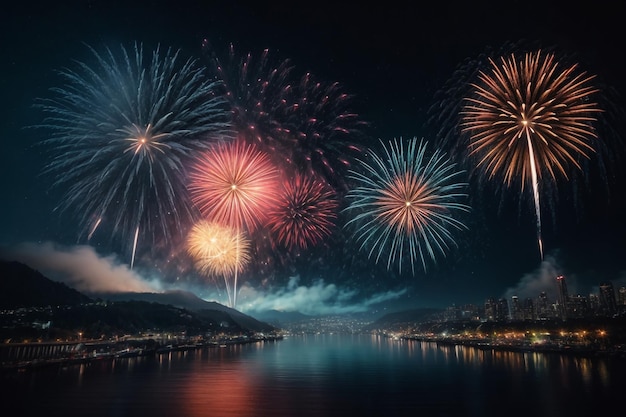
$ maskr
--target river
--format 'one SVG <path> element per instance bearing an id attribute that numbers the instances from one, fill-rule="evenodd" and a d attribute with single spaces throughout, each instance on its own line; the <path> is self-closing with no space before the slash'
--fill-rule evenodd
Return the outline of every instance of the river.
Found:
<path id="1" fill-rule="evenodd" d="M 398 340 L 366 334 L 322 334 L 289 336 L 282 340 L 200 349 L 141 357 L 104 360 L 81 364 L 0 373 L 3 409 L 16 416 L 64 416 L 237 417 L 267 416 L 282 417 L 328 416 L 568 416 L 609 416 L 612 409 L 622 408 L 626 397 L 626 359 L 605 357 L 581 357 L 551 353 L 513 352 L 484 350 L 466 346 L 440 346 L 433 342 Z"/>

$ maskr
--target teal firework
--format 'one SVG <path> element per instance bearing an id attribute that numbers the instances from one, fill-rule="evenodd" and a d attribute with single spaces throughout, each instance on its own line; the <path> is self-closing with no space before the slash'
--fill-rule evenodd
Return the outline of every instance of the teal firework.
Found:
<path id="1" fill-rule="evenodd" d="M 456 170 L 456 165 L 450 162 L 445 153 L 437 150 L 427 155 L 427 142 L 413 137 L 405 147 L 401 139 L 394 139 L 386 144 L 381 140 L 382 154 L 371 151 L 369 160 L 359 160 L 362 171 L 350 170 L 350 178 L 357 185 L 347 192 L 348 205 L 344 211 L 350 213 L 350 219 L 344 227 L 352 229 L 352 236 L 358 242 L 360 250 L 367 251 L 368 257 L 378 263 L 382 260 L 386 261 L 388 270 L 395 264 L 401 274 L 403 262 L 410 262 L 412 273 L 415 274 L 415 265 L 419 260 L 425 272 L 429 261 L 436 262 L 438 256 L 447 254 L 449 249 L 456 245 L 454 232 L 467 229 L 460 215 L 469 212 L 470 208 L 465 204 L 467 183 L 461 181 L 464 172 Z"/>
<path id="2" fill-rule="evenodd" d="M 90 47 L 92 63 L 78 62 L 75 69 L 65 69 L 58 72 L 64 85 L 50 89 L 51 95 L 36 102 L 45 115 L 41 126 L 50 134 L 43 142 L 51 151 L 51 157 L 43 172 L 54 179 L 53 186 L 62 188 L 65 194 L 57 209 L 64 211 L 72 208 L 84 231 L 81 235 L 90 239 L 96 230 L 104 229 L 127 250 L 132 248 L 131 266 L 134 261 L 137 243 L 145 240 L 146 246 L 156 248 L 160 242 L 165 244 L 188 225 L 195 215 L 186 191 L 184 167 L 195 150 L 207 147 L 214 137 L 228 132 L 228 110 L 224 99 L 216 93 L 218 85 L 195 60 L 182 58 L 179 50 L 162 50 L 158 47 L 151 52 L 146 52 L 140 43 L 130 48 L 121 47 L 118 54 L 106 47 L 101 53 Z"/>

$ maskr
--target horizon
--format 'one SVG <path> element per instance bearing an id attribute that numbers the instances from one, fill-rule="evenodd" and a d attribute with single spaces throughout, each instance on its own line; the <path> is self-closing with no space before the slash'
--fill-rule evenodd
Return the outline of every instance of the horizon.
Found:
<path id="1" fill-rule="evenodd" d="M 307 307 L 301 310 L 292 304 L 291 305 L 278 297 L 270 294 L 260 296 L 256 294 L 252 298 L 257 304 L 242 305 L 234 309 L 244 314 L 252 316 L 275 312 L 287 314 L 295 313 L 309 317 L 317 317 L 351 315 L 371 315 L 379 318 L 386 314 L 411 310 L 432 309 L 443 311 L 453 307 L 459 308 L 473 306 L 480 310 L 485 308 L 485 304 L 490 300 L 496 301 L 504 299 L 509 305 L 513 297 L 517 297 L 521 300 L 538 298 L 544 291 L 550 302 L 558 302 L 557 287 L 557 277 L 547 277 L 549 285 L 553 287 L 551 291 L 545 291 L 545 287 L 539 286 L 537 281 L 528 286 L 534 293 L 527 292 L 525 296 L 521 296 L 514 292 L 510 292 L 499 297 L 486 295 L 482 302 L 478 303 L 458 301 L 440 305 L 416 305 L 410 301 L 410 298 L 400 299 L 402 294 L 386 299 L 376 295 L 367 301 L 357 304 L 351 304 L 348 298 L 345 304 L 337 303 L 330 297 L 325 298 L 315 297 L 300 297 L 306 299 Z M 121 300 L 132 299 L 133 295 L 154 295 L 183 294 L 186 298 L 189 294 L 196 299 L 208 303 L 216 303 L 226 308 L 233 309 L 216 298 L 206 298 L 199 296 L 194 290 L 178 287 L 165 288 L 143 287 L 134 284 L 132 289 L 123 290 L 114 286 L 107 288 L 90 283 L 90 277 L 96 276 L 88 273 L 84 274 L 70 273 L 60 274 L 51 269 L 47 274 L 45 266 L 38 268 L 25 262 L 4 259 L 0 255 L 0 260 L 4 262 L 16 262 L 23 265 L 40 274 L 50 281 L 63 284 L 92 299 L 98 299 Z M 617 297 L 617 290 L 626 286 L 626 284 L 617 282 L 614 286 L 613 281 L 606 281 L 611 283 Z M 586 297 L 599 292 L 599 288 L 587 294 L 582 294 L 570 291 L 571 295 Z M 307 295 L 315 291 L 315 287 L 307 289 Z M 570 283 L 565 276 L 568 288 Z M 299 286 L 298 291 L 302 292 L 303 288 Z M 264 303 L 264 299 L 272 300 Z"/>

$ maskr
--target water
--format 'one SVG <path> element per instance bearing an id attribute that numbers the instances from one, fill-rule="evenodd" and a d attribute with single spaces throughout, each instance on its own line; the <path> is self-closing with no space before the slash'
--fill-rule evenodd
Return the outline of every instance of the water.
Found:
<path id="1" fill-rule="evenodd" d="M 288 337 L 281 341 L 203 349 L 154 356 L 101 361 L 83 365 L 0 374 L 3 409 L 17 416 L 136 416 L 237 417 L 258 416 L 291 417 L 320 416 L 569 416 L 601 416 L 603 412 L 622 406 L 626 387 L 626 360 L 611 358 L 584 358 L 553 354 L 494 352 L 459 346 L 438 346 L 433 343 L 394 340 L 370 335 L 308 335 Z"/>

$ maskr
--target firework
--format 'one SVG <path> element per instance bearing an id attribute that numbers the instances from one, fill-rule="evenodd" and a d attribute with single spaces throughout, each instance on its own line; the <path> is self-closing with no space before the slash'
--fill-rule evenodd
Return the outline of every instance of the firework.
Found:
<path id="1" fill-rule="evenodd" d="M 296 248 L 305 249 L 318 244 L 331 235 L 337 215 L 338 202 L 335 193 L 331 187 L 321 180 L 314 177 L 298 173 L 289 180 L 284 182 L 280 201 L 274 210 L 270 211 L 268 219 L 269 229 L 276 237 L 277 242 L 288 248 Z"/>
<path id="2" fill-rule="evenodd" d="M 215 94 L 217 83 L 208 79 L 194 59 L 182 60 L 179 51 L 155 49 L 150 57 L 139 43 L 131 49 L 122 47 L 119 55 L 106 48 L 102 54 L 89 47 L 95 59 L 94 67 L 79 62 L 77 69 L 59 71 L 65 86 L 50 89 L 54 97 L 40 100 L 37 104 L 47 116 L 41 126 L 51 131 L 51 136 L 43 143 L 51 147 L 53 156 L 43 173 L 56 177 L 54 186 L 65 187 L 65 195 L 58 208 L 62 210 L 74 208 L 89 240 L 97 228 L 107 223 L 113 237 L 120 238 L 124 248 L 132 247 L 131 268 L 134 261 L 138 241 L 151 237 L 153 248 L 162 237 L 166 241 L 181 234 L 182 226 L 193 219 L 194 212 L 186 192 L 183 166 L 193 150 L 205 147 L 212 135 L 226 132 L 228 116 L 223 99 Z"/>
<path id="3" fill-rule="evenodd" d="M 251 232 L 264 223 L 268 212 L 276 202 L 278 172 L 265 153 L 256 150 L 254 146 L 245 144 L 242 140 L 232 142 L 216 144 L 213 148 L 203 153 L 192 167 L 189 177 L 189 189 L 192 200 L 196 205 L 204 217 L 213 221 L 239 229 L 245 227 Z"/>
<path id="4" fill-rule="evenodd" d="M 324 83 L 317 80 L 308 72 L 301 79 L 287 107 L 281 134 L 286 137 L 295 139 L 292 151 L 292 160 L 299 169 L 320 175 L 332 184 L 341 188 L 345 188 L 345 183 L 341 181 L 351 164 L 351 159 L 361 154 L 361 149 L 357 142 L 363 135 L 363 128 L 368 125 L 351 109 L 353 97 L 343 91 L 339 83 Z"/>
<path id="5" fill-rule="evenodd" d="M 467 97 L 461 112 L 462 119 L 461 126 L 462 132 L 469 134 L 469 155 L 477 158 L 477 167 L 489 179 L 499 178 L 508 187 L 515 183 L 520 185 L 522 192 L 530 185 L 535 208 L 538 243 L 541 256 L 543 259 L 543 246 L 541 234 L 540 184 L 547 181 L 554 183 L 560 177 L 567 179 L 572 169 L 581 170 L 581 160 L 589 158 L 594 151 L 595 130 L 593 124 L 600 109 L 591 98 L 598 90 L 591 85 L 593 77 L 577 71 L 577 65 L 566 67 L 559 64 L 553 54 L 538 52 L 526 53 L 521 59 L 513 54 L 509 57 L 501 57 L 499 61 L 490 59 L 490 70 L 480 72 L 476 83 L 471 84 L 473 89 L 471 97 Z"/>
<path id="6" fill-rule="evenodd" d="M 204 48 L 209 55 L 209 67 L 223 82 L 223 95 L 228 101 L 230 107 L 232 124 L 239 137 L 249 144 L 253 144 L 263 151 L 273 155 L 278 155 L 283 159 L 287 154 L 289 144 L 283 144 L 279 137 L 281 118 L 286 102 L 286 98 L 292 88 L 290 80 L 293 67 L 289 60 L 275 60 L 266 48 L 257 58 L 250 53 L 243 56 L 237 54 L 233 45 L 229 47 L 228 58 L 223 62 L 205 39 Z"/>
<path id="7" fill-rule="evenodd" d="M 402 273 L 402 263 L 406 258 L 410 261 L 413 274 L 415 274 L 415 263 L 419 258 L 425 272 L 427 268 L 426 258 L 436 261 L 437 255 L 445 255 L 451 244 L 456 245 L 452 231 L 466 229 L 464 223 L 453 216 L 469 211 L 469 207 L 461 202 L 467 195 L 463 192 L 467 184 L 457 180 L 463 171 L 456 171 L 455 166 L 441 151 L 435 150 L 430 157 L 426 154 L 427 142 L 413 138 L 405 148 L 401 139 L 390 141 L 387 147 L 382 140 L 383 154 L 371 153 L 371 162 L 361 161 L 363 172 L 352 170 L 350 176 L 358 185 L 346 194 L 350 205 L 344 210 L 354 215 L 345 225 L 354 228 L 353 236 L 360 245 L 361 250 L 367 249 L 369 257 L 375 256 L 375 263 L 379 262 L 383 256 L 387 256 L 387 269 L 397 263 L 399 272 Z"/>
<path id="8" fill-rule="evenodd" d="M 211 58 L 212 67 L 224 82 L 227 97 L 232 108 L 232 122 L 239 135 L 248 143 L 254 144 L 261 150 L 271 155 L 274 161 L 295 170 L 306 171 L 324 176 L 332 185 L 345 187 L 342 178 L 350 164 L 350 159 L 361 152 L 357 143 L 367 125 L 352 108 L 353 97 L 343 91 L 338 82 L 328 83 L 316 81 L 309 72 L 300 78 L 295 76 L 294 67 L 289 60 L 272 60 L 268 50 L 264 50 L 256 60 L 250 53 L 243 57 L 238 56 L 231 44 L 228 60 L 224 65 L 213 52 Z"/>
<path id="9" fill-rule="evenodd" d="M 238 232 L 234 229 L 212 222 L 200 221 L 194 225 L 189 234 L 187 250 L 194 260 L 196 269 L 206 275 L 221 275 L 225 283 L 231 307 L 235 307 L 236 299 L 236 282 L 231 286 L 229 277 L 237 275 L 250 262 L 249 249 L 249 242 L 242 233 Z"/>

